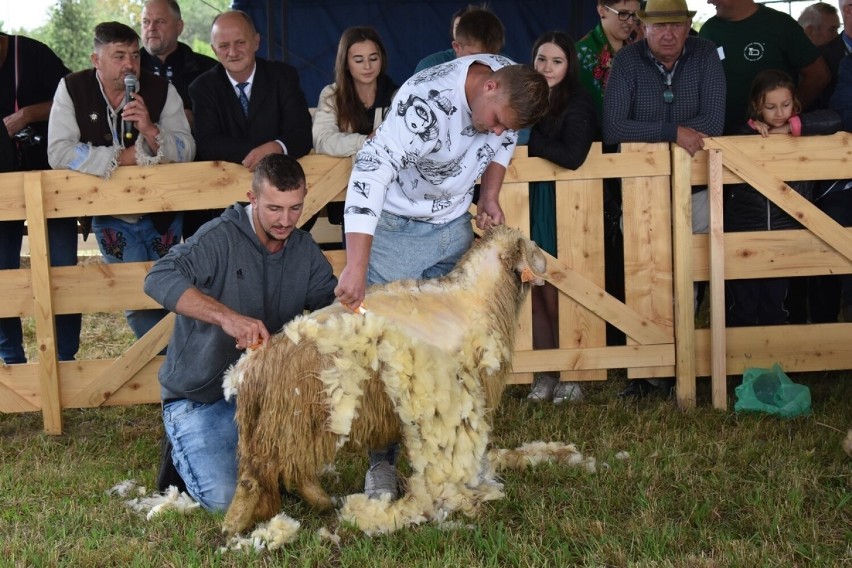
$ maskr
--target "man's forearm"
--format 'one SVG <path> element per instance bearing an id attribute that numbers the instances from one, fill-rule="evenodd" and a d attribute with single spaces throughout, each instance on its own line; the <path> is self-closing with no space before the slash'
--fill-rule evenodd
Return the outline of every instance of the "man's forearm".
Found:
<path id="1" fill-rule="evenodd" d="M 188 288 L 180 297 L 175 306 L 175 311 L 179 314 L 208 323 L 222 327 L 226 317 L 236 315 L 235 312 L 220 302 L 211 297 L 204 294 L 195 288 Z"/>

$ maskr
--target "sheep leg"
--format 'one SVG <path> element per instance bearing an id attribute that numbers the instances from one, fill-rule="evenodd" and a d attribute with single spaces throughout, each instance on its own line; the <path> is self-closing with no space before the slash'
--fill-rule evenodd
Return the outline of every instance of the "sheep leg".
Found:
<path id="1" fill-rule="evenodd" d="M 247 476 L 243 476 L 238 483 L 236 489 L 233 499 L 228 509 L 223 523 L 222 530 L 226 535 L 234 535 L 242 532 L 253 524 L 255 520 L 255 512 L 260 496 L 260 486 L 256 479 Z"/>
<path id="2" fill-rule="evenodd" d="M 321 486 L 317 478 L 303 478 L 298 486 L 298 490 L 301 496 L 310 506 L 319 511 L 324 511 L 332 509 L 333 505 L 329 496 Z"/>

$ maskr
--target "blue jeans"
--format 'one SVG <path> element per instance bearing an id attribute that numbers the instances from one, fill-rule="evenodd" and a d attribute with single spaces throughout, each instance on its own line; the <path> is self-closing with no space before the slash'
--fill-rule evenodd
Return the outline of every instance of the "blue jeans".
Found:
<path id="1" fill-rule="evenodd" d="M 215 512 L 226 511 L 233 497 L 237 479 L 237 430 L 235 422 L 235 403 L 223 400 L 208 404 L 183 399 L 163 404 L 163 420 L 166 434 L 172 445 L 172 457 L 174 465 L 187 487 L 187 492 L 207 510 Z"/>
<path id="2" fill-rule="evenodd" d="M 77 223 L 75 218 L 48 219 L 48 242 L 51 266 L 72 266 L 77 264 Z M 21 249 L 24 225 L 24 221 L 0 221 L 0 270 L 20 268 Z M 23 336 L 20 318 L 14 317 L 0 318 L 0 355 L 6 364 L 26 363 L 26 357 L 23 345 Z M 57 347 L 59 360 L 64 361 L 74 360 L 80 344 L 81 314 L 68 314 L 55 317 Z"/>
<path id="3" fill-rule="evenodd" d="M 164 256 L 180 239 L 183 221 L 183 213 L 177 213 L 172 221 L 166 233 L 162 234 L 155 228 L 150 215 L 144 215 L 137 223 L 130 223 L 111 216 L 97 216 L 92 219 L 92 232 L 97 240 L 103 259 L 107 263 L 156 261 Z M 168 312 L 161 309 L 154 310 L 125 310 L 126 319 L 138 340 L 162 319 Z"/>
<path id="4" fill-rule="evenodd" d="M 471 216 L 468 212 L 447 224 L 432 224 L 399 216 L 382 211 L 372 243 L 367 279 L 368 284 L 375 284 L 410 278 L 436 278 L 450 272 L 458 261 L 467 251 L 473 241 L 473 230 L 471 226 Z"/>
<path id="5" fill-rule="evenodd" d="M 436 278 L 450 272 L 462 256 L 468 251 L 473 240 L 473 230 L 471 226 L 471 216 L 468 212 L 447 224 L 432 224 L 399 216 L 383 211 L 379 220 L 372 244 L 367 279 L 369 285 L 410 278 Z M 371 449 L 369 453 L 370 466 L 382 461 L 395 465 L 399 450 L 399 444 L 393 444 L 381 449 Z"/>

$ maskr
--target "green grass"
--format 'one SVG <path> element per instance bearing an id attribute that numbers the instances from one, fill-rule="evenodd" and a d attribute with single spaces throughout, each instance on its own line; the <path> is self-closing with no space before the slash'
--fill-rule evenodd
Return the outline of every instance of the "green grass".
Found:
<path id="1" fill-rule="evenodd" d="M 299 540 L 281 550 L 259 554 L 216 552 L 225 542 L 218 530 L 222 517 L 200 512 L 185 517 L 172 512 L 149 521 L 127 509 L 120 498 L 105 495 L 105 490 L 130 477 L 151 488 L 156 472 L 161 425 L 158 406 L 63 411 L 64 436 L 43 435 L 40 414 L 0 415 L 0 566 L 424 566 L 644 566 L 663 567 L 840 566 L 852 562 L 852 464 L 839 445 L 852 421 L 852 376 L 848 373 L 813 373 L 793 378 L 812 387 L 814 416 L 784 422 L 768 416 L 724 413 L 710 409 L 708 384 L 699 384 L 699 409 L 681 413 L 672 402 L 659 400 L 625 403 L 615 399 L 623 379 L 586 386 L 586 402 L 573 406 L 531 405 L 524 400 L 525 387 L 510 387 L 495 418 L 494 444 L 505 448 L 540 439 L 573 442 L 599 462 L 599 473 L 554 466 L 504 474 L 506 499 L 487 504 L 477 518 L 453 517 L 450 526 L 428 524 L 372 539 L 338 524 L 334 516 L 316 515 L 294 498 L 285 499 L 285 512 L 303 522 Z M 337 465 L 339 478 L 328 477 L 327 487 L 337 495 L 360 491 L 367 459 L 359 453 L 342 452 Z M 316 530 L 324 526 L 342 536 L 340 546 L 319 539 Z M 630 452 L 627 460 L 615 460 L 616 452 Z"/>

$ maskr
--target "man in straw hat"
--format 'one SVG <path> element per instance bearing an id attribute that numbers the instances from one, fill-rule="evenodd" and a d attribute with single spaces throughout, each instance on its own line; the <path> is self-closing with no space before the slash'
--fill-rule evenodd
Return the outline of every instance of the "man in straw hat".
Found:
<path id="1" fill-rule="evenodd" d="M 614 58 L 604 98 L 603 117 L 603 140 L 607 145 L 628 142 L 674 142 L 692 155 L 703 148 L 705 136 L 719 136 L 723 129 L 725 110 L 725 76 L 715 47 L 712 42 L 689 35 L 694 11 L 687 10 L 686 0 L 650 0 L 637 14 L 644 27 L 645 38 L 621 49 Z M 693 232 L 709 231 L 709 213 L 706 188 L 694 188 L 692 198 Z M 669 394 L 674 380 L 652 381 L 633 380 L 621 396 L 638 397 L 653 393 Z"/>

